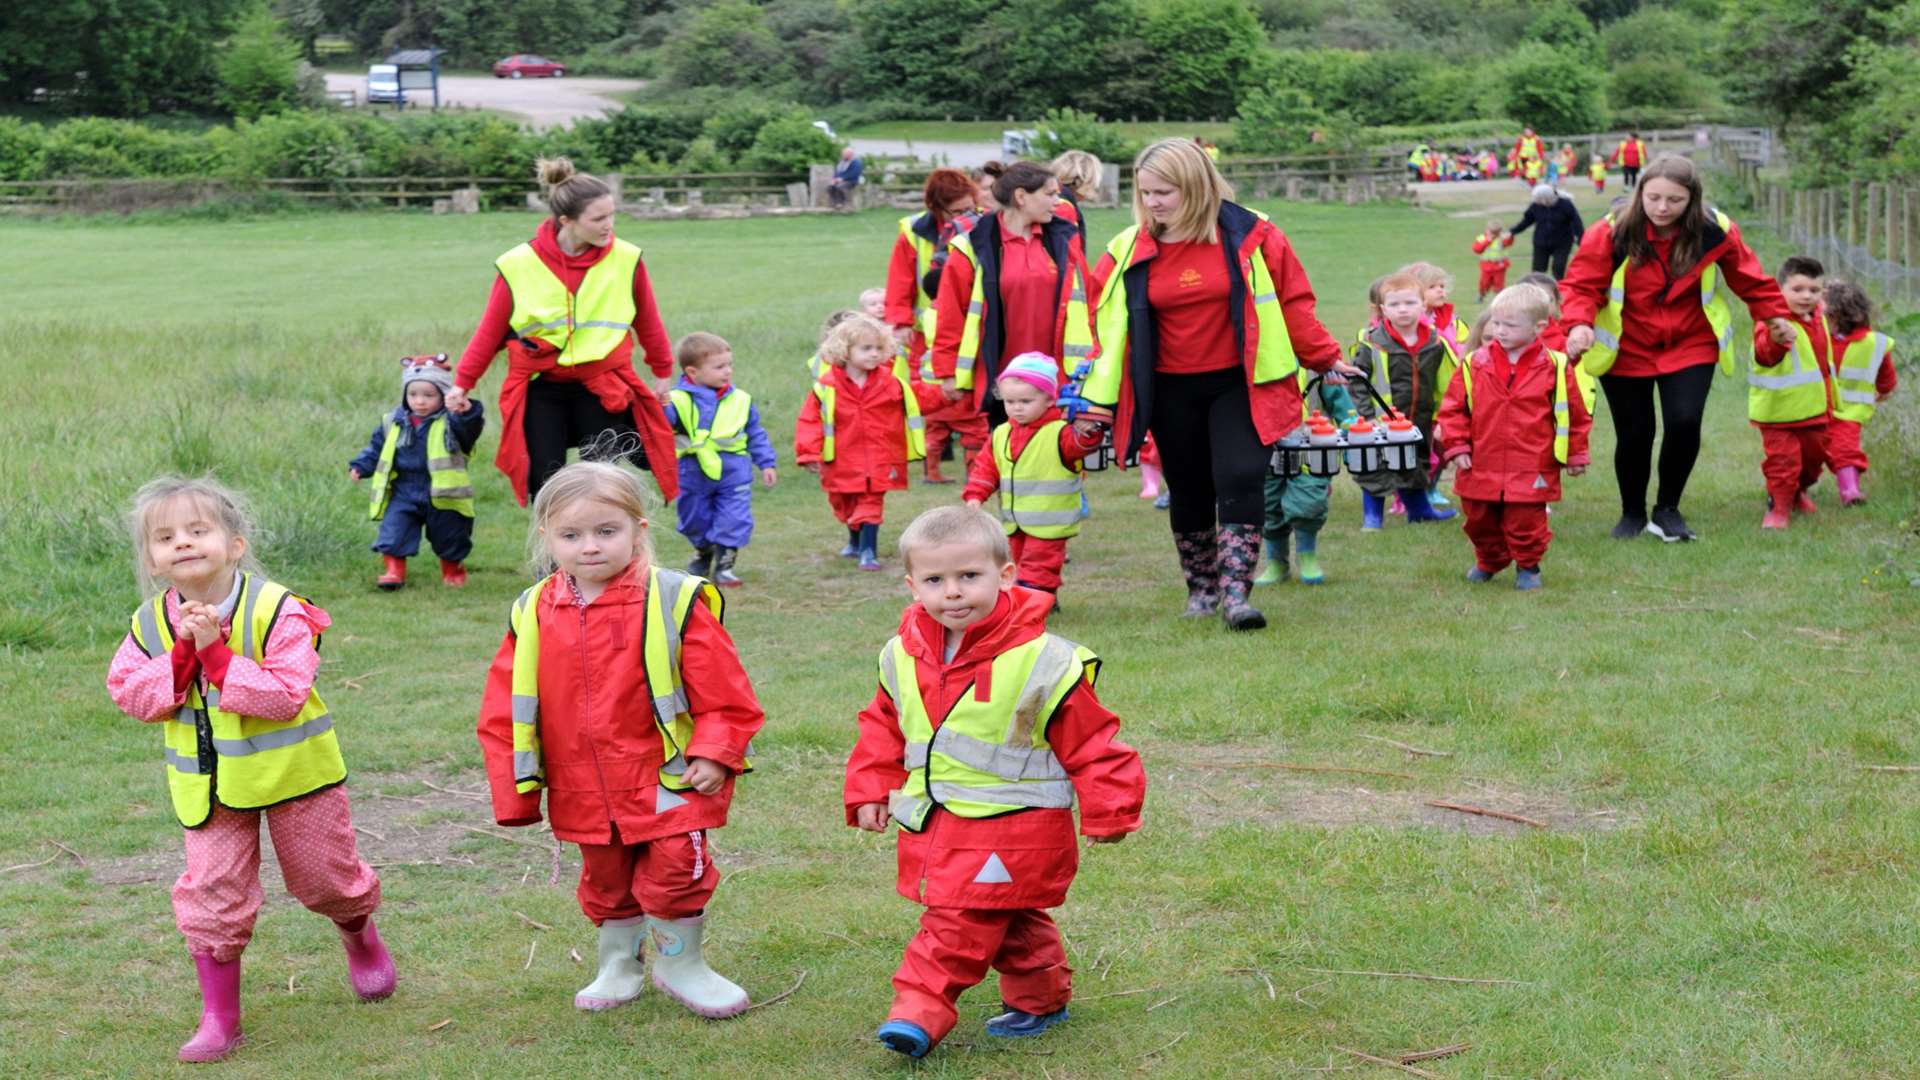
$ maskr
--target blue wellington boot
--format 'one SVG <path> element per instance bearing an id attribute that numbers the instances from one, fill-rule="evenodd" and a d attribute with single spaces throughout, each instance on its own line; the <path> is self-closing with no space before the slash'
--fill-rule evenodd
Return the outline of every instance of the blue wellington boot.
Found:
<path id="1" fill-rule="evenodd" d="M 1005 1005 L 1008 1011 L 987 1021 L 985 1030 L 988 1035 L 998 1037 L 1030 1037 L 1042 1034 L 1053 1026 L 1068 1019 L 1068 1010 L 1065 1006 L 1052 1012 L 1044 1014 L 1032 1014 Z"/>
<path id="2" fill-rule="evenodd" d="M 1455 510 L 1437 510 L 1430 504 L 1425 489 L 1411 488 L 1401 490 L 1400 495 L 1407 508 L 1407 519 L 1409 523 L 1417 523 L 1449 520 L 1458 514 Z"/>
<path id="3" fill-rule="evenodd" d="M 1362 531 L 1378 531 L 1382 528 L 1384 515 L 1384 501 L 1382 497 L 1363 490 L 1362 495 L 1363 521 Z"/>
<path id="4" fill-rule="evenodd" d="M 877 552 L 879 525 L 874 522 L 860 526 L 858 545 L 858 568 L 864 571 L 881 571 L 883 567 L 878 558 Z"/>
<path id="5" fill-rule="evenodd" d="M 928 1033 L 918 1025 L 903 1019 L 890 1019 L 877 1029 L 876 1036 L 880 1042 L 892 1050 L 918 1060 L 931 1050 L 932 1040 Z"/>

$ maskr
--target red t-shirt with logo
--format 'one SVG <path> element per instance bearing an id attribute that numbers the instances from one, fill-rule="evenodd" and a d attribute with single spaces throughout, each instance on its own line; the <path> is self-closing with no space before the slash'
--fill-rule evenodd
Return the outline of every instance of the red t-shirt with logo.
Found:
<path id="1" fill-rule="evenodd" d="M 1229 305 L 1231 286 L 1228 263 L 1218 242 L 1161 242 L 1148 270 L 1148 294 L 1157 333 L 1155 371 L 1170 374 L 1193 374 L 1241 367 L 1242 361 L 1237 353 Z"/>

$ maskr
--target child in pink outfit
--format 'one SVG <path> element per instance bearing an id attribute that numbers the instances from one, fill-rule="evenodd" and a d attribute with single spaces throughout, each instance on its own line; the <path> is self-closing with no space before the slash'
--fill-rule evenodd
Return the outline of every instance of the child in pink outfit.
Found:
<path id="1" fill-rule="evenodd" d="M 260 820 L 264 813 L 288 890 L 306 906 L 336 922 L 346 948 L 351 986 L 362 1000 L 384 999 L 395 989 L 395 968 L 370 919 L 380 900 L 380 880 L 357 854 L 341 756 L 330 717 L 313 688 L 319 635 L 331 625 L 327 613 L 260 575 L 247 550 L 248 519 L 233 495 L 212 481 L 167 479 L 148 484 L 135 499 L 136 552 L 151 581 L 169 586 L 140 605 L 111 663 L 106 683 L 117 707 L 137 720 L 163 725 L 166 776 L 175 814 L 185 828 L 186 869 L 171 892 L 177 921 L 194 960 L 203 998 L 202 1024 L 178 1055 L 184 1061 L 219 1061 L 240 1044 L 240 957 L 249 942 L 263 895 L 259 880 Z"/>

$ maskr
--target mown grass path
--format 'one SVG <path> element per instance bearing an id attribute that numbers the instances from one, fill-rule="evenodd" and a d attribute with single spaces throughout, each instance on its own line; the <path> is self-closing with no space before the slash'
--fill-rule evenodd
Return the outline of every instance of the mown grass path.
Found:
<path id="1" fill-rule="evenodd" d="M 918 1072 L 926 1076 L 1265 1076 L 1364 1065 L 1339 1047 L 1383 1055 L 1466 1042 L 1470 1051 L 1420 1066 L 1443 1076 L 1907 1076 L 1915 1057 L 1920 777 L 1860 767 L 1920 761 L 1909 495 L 1884 470 L 1868 507 L 1842 514 L 1826 487 L 1819 515 L 1780 537 L 1759 534 L 1758 443 L 1730 380 L 1711 399 L 1707 448 L 1685 506 L 1705 541 L 1687 546 L 1606 540 L 1617 507 L 1607 467 L 1569 483 L 1540 595 L 1463 584 L 1469 546 L 1452 524 L 1359 535 L 1356 489 L 1341 480 L 1321 549 L 1329 584 L 1259 591 L 1274 628 L 1243 637 L 1173 619 L 1182 597 L 1164 521 L 1118 472 L 1094 478 L 1095 516 L 1074 547 L 1058 629 L 1105 657 L 1102 693 L 1146 757 L 1152 781 L 1146 829 L 1125 844 L 1089 851 L 1062 922 L 1079 975 L 1073 1021 L 1041 1040 L 1006 1047 L 982 1036 L 992 985 L 966 997 L 961 1028 Z M 724 1025 L 701 1022 L 654 994 L 612 1015 L 576 1014 L 569 995 L 591 977 L 592 933 L 571 897 L 577 860 L 532 829 L 492 837 L 471 732 L 482 676 L 517 588 L 525 517 L 483 460 L 474 584 L 453 593 L 424 578 L 397 596 L 375 593 L 363 492 L 344 465 L 397 394 L 395 357 L 464 345 L 500 251 L 528 235 L 536 218 L 336 214 L 216 223 L 0 222 L 1 272 L 0 577 L 10 601 L 1 612 L 0 952 L 9 971 L 0 1045 L 21 1074 L 168 1075 L 198 1000 L 166 894 L 180 863 L 153 732 L 114 711 L 101 679 L 136 597 L 118 515 L 136 484 L 165 470 L 211 467 L 259 501 L 267 566 L 333 613 L 319 686 L 340 721 L 366 857 L 385 866 L 383 926 L 401 964 L 400 994 L 382 1006 L 352 1004 L 332 930 L 270 887 L 246 973 L 248 1047 L 222 1074 L 888 1076 L 907 1071 L 869 1038 L 916 909 L 892 893 L 892 841 L 842 827 L 839 769 L 904 589 L 831 557 L 842 537 L 810 479 L 790 466 L 767 497 L 727 615 L 770 718 L 718 853 L 728 874 L 711 911 L 715 962 L 764 1001 L 806 978 L 792 997 Z M 621 225 L 651 266 L 670 331 L 724 334 L 784 456 L 819 319 L 882 277 L 894 218 L 877 213 L 852 218 Z M 1368 279 L 1414 257 L 1440 260 L 1470 287 L 1475 221 L 1407 209 L 1277 205 L 1340 338 L 1351 337 Z M 891 503 L 883 550 L 913 513 L 957 492 L 920 486 Z M 1545 829 L 1433 808 L 1431 800 L 1483 805 L 1543 821 Z M 685 560 L 668 512 L 655 529 L 664 560 Z M 1441 982 L 1332 972 L 1417 972 L 1486 982 Z M 1612 445 L 1603 413 L 1594 450 L 1604 464 Z M 1120 227 L 1112 212 L 1094 215 L 1096 238 Z"/>

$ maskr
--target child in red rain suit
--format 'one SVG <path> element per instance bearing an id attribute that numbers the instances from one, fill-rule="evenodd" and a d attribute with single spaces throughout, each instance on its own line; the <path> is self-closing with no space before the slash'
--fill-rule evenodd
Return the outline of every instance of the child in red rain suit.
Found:
<path id="1" fill-rule="evenodd" d="M 521 594 L 510 614 L 509 631 L 490 668 L 478 726 L 496 821 L 503 826 L 533 825 L 541 820 L 541 788 L 555 838 L 578 844 L 583 864 L 577 894 L 583 912 L 598 928 L 598 974 L 573 1000 L 578 1009 L 598 1012 L 636 999 L 645 987 L 644 936 L 656 945 L 652 984 L 697 1014 L 717 1020 L 748 1008 L 747 992 L 713 971 L 703 958 L 705 909 L 719 881 L 707 835 L 726 822 L 736 775 L 747 769 L 746 748 L 765 718 L 720 617 L 721 594 L 706 580 L 653 565 L 638 475 L 610 464 L 578 461 L 556 472 L 535 496 L 532 517 L 536 546 L 558 569 Z"/>
<path id="2" fill-rule="evenodd" d="M 882 369 L 894 360 L 894 339 L 882 324 L 860 315 L 836 325 L 821 348 L 821 357 L 828 366 L 804 402 L 796 421 L 795 447 L 797 464 L 819 477 L 835 516 L 849 532 L 841 557 L 858 557 L 861 570 L 882 570 L 877 554 L 879 525 L 883 522 L 885 493 L 908 488 L 908 463 L 924 458 L 924 413 L 948 402 L 941 388 Z"/>
<path id="3" fill-rule="evenodd" d="M 956 999 L 995 968 L 1006 1012 L 987 1022 L 987 1035 L 1006 1037 L 1037 1035 L 1066 1018 L 1072 980 L 1060 933 L 1044 909 L 1064 903 L 1078 860 L 1071 804 L 1081 804 L 1080 832 L 1098 842 L 1116 842 L 1139 827 L 1146 780 L 1139 755 L 1117 738 L 1119 722 L 1093 694 L 1099 661 L 1090 651 L 1045 631 L 1050 597 L 1016 587 L 1001 525 L 977 509 L 949 506 L 924 513 L 902 534 L 901 545 L 914 602 L 904 612 L 899 633 L 880 653 L 880 689 L 858 718 L 859 738 L 847 765 L 844 800 L 848 824 L 883 832 L 890 817 L 899 824 L 897 889 L 926 908 L 893 981 L 895 999 L 877 1035 L 889 1048 L 916 1058 L 928 1053 L 957 1023 Z"/>
<path id="4" fill-rule="evenodd" d="M 1768 497 L 1761 525 L 1763 529 L 1786 529 L 1792 513 L 1811 514 L 1817 509 L 1809 493 L 1827 463 L 1828 428 L 1835 406 L 1833 339 L 1822 307 L 1824 266 L 1813 258 L 1795 255 L 1785 259 L 1776 278 L 1788 306 L 1794 330 L 1794 345 L 1783 347 L 1773 340 L 1765 324 L 1756 324 L 1754 362 L 1748 378 L 1750 423 L 1761 432 L 1764 452 L 1762 471 Z"/>
<path id="5" fill-rule="evenodd" d="M 1861 445 L 1861 429 L 1872 417 L 1878 404 L 1890 397 L 1899 383 L 1892 356 L 1894 340 L 1872 329 L 1873 307 L 1865 292 L 1850 282 L 1832 281 L 1825 288 L 1825 303 L 1836 369 L 1834 415 L 1828 426 L 1827 454 L 1829 465 L 1834 471 L 1843 507 L 1866 501 L 1859 484 L 1870 462 Z"/>
<path id="6" fill-rule="evenodd" d="M 1517 564 L 1516 589 L 1531 590 L 1541 586 L 1540 565 L 1552 537 L 1546 505 L 1560 499 L 1560 471 L 1579 476 L 1589 463 L 1588 440 L 1592 420 L 1574 365 L 1562 354 L 1549 351 L 1538 339 L 1548 320 L 1549 303 L 1537 287 L 1521 284 L 1502 291 L 1492 303 L 1486 325 L 1487 342 L 1471 354 L 1449 386 L 1439 413 L 1443 458 L 1458 465 L 1454 487 L 1464 512 L 1464 528 L 1475 549 L 1475 564 L 1467 574 L 1468 581 L 1485 582 L 1511 562 Z"/>
<path id="7" fill-rule="evenodd" d="M 1504 289 L 1506 274 L 1512 262 L 1507 253 L 1516 240 L 1499 221 L 1490 221 L 1486 230 L 1472 243 L 1472 249 L 1479 258 L 1479 274 L 1477 290 L 1477 302 L 1484 302 L 1487 296 Z"/>
<path id="8" fill-rule="evenodd" d="M 993 432 L 990 452 L 975 457 L 962 499 L 976 509 L 998 492 L 1002 518 L 1020 586 L 1058 595 L 1068 540 L 1079 532 L 1083 479 L 1079 463 L 1097 446 L 1085 443 L 1056 406 L 1058 362 L 1043 353 L 1024 353 L 1010 361 L 997 380 L 997 391 L 1010 419 Z"/>

